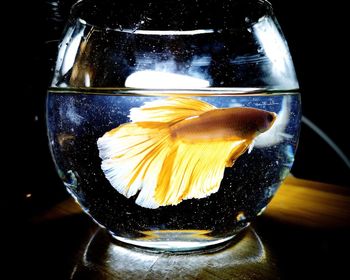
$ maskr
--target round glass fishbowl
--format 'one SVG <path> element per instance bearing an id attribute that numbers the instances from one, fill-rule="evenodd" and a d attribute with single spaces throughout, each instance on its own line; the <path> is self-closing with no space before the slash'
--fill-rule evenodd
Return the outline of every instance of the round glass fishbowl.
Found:
<path id="1" fill-rule="evenodd" d="M 287 44 L 269 2 L 244 0 L 198 1 L 193 0 L 163 1 L 102 1 L 84 0 L 74 5 L 60 44 L 52 83 L 47 95 L 47 124 L 50 148 L 60 177 L 69 192 L 89 215 L 101 226 L 107 229 L 115 239 L 133 246 L 160 251 L 190 251 L 210 248 L 227 243 L 263 211 L 288 173 L 292 165 L 299 135 L 300 117 L 300 99 L 295 71 Z"/>

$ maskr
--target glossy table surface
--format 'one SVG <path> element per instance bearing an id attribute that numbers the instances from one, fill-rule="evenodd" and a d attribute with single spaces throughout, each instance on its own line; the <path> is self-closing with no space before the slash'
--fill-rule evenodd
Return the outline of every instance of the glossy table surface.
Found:
<path id="1" fill-rule="evenodd" d="M 5 274 L 7 269 L 11 279 L 51 279 L 343 279 L 348 272 L 350 243 L 350 188 L 336 186 L 289 177 L 276 195 L 263 215 L 257 218 L 254 223 L 231 243 L 219 251 L 196 254 L 177 254 L 153 253 L 137 250 L 112 242 L 108 234 L 93 223 L 87 215 L 82 213 L 79 207 L 71 200 L 65 201 L 29 221 L 21 230 L 4 227 L 5 235 L 2 239 L 8 249 L 2 252 L 7 256 L 2 263 Z"/>

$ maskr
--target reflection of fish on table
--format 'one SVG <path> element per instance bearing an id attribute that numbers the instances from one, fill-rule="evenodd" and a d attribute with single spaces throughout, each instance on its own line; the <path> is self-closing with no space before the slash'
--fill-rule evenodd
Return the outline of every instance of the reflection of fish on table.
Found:
<path id="1" fill-rule="evenodd" d="M 179 97 L 150 102 L 139 108 L 133 108 L 130 112 L 130 123 L 123 124 L 107 133 L 98 139 L 98 146 L 102 163 L 102 168 L 107 178 L 115 189 L 126 197 L 131 197 L 139 191 L 136 203 L 144 207 L 151 208 L 168 205 L 176 205 L 185 199 L 202 198 L 218 191 L 226 167 L 231 167 L 237 158 L 251 148 L 255 138 L 262 133 L 270 129 L 276 118 L 275 113 L 253 108 L 217 108 L 210 104 L 196 99 Z"/>

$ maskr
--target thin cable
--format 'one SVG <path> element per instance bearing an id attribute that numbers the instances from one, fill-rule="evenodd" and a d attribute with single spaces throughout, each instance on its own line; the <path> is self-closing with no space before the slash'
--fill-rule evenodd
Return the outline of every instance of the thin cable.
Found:
<path id="1" fill-rule="evenodd" d="M 348 168 L 350 169 L 350 161 L 345 154 L 333 140 L 323 131 L 315 124 L 310 120 L 304 116 L 302 116 L 302 122 L 304 123 L 310 128 L 324 140 L 337 154 L 343 161 Z"/>

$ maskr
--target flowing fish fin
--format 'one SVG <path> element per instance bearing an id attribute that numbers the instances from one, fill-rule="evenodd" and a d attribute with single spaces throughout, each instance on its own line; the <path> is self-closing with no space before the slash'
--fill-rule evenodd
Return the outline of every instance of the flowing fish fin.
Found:
<path id="1" fill-rule="evenodd" d="M 245 139 L 245 141 L 240 144 L 242 145 L 237 146 L 234 150 L 233 148 L 230 154 L 227 158 L 226 165 L 226 167 L 232 167 L 234 164 L 237 158 L 238 158 L 244 153 L 245 153 L 247 149 L 249 154 L 253 148 L 254 143 L 254 140 Z"/>
<path id="2" fill-rule="evenodd" d="M 154 190 L 165 159 L 170 150 L 171 142 L 168 125 L 163 123 L 149 122 L 141 122 L 139 123 L 128 123 L 110 131 L 98 139 L 97 143 L 102 163 L 101 167 L 106 177 L 114 188 L 120 193 L 128 198 L 134 195 L 140 190 L 137 198 L 136 203 L 144 207 L 151 208 L 156 208 L 160 206 L 154 199 Z"/>
<path id="3" fill-rule="evenodd" d="M 176 205 L 184 199 L 197 198 L 202 198 L 218 191 L 223 176 L 225 167 L 232 166 L 237 157 L 244 153 L 251 142 L 245 139 L 232 139 L 228 141 L 212 141 L 197 143 L 186 143 L 171 137 L 170 126 L 177 122 L 190 117 L 197 116 L 209 110 L 216 109 L 212 105 L 195 99 L 178 97 L 150 102 L 139 108 L 133 108 L 130 112 L 130 118 L 133 122 L 124 124 L 106 133 L 96 141 L 102 161 L 101 167 L 106 177 L 114 188 L 127 198 L 137 195 L 136 204 L 148 208 L 156 208 L 167 205 Z"/>
<path id="4" fill-rule="evenodd" d="M 184 199 L 199 198 L 206 197 L 218 191 L 224 173 L 225 167 L 232 166 L 234 160 L 246 150 L 249 145 L 245 139 L 234 141 L 227 141 L 200 143 L 195 144 L 179 142 L 172 149 L 166 158 L 158 179 L 158 183 L 155 192 L 155 201 L 162 206 L 167 205 L 175 205 L 179 203 Z"/>
<path id="5" fill-rule="evenodd" d="M 216 107 L 203 101 L 191 98 L 181 97 L 174 97 L 172 98 L 162 99 L 145 103 L 144 105 L 138 108 L 131 108 L 129 117 L 132 122 L 142 122 L 146 120 L 148 121 L 168 123 L 170 125 L 177 122 L 192 116 L 197 116 L 207 111 L 211 110 L 216 109 Z"/>

